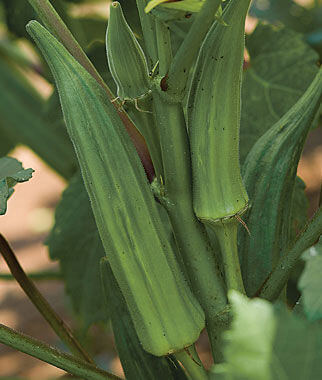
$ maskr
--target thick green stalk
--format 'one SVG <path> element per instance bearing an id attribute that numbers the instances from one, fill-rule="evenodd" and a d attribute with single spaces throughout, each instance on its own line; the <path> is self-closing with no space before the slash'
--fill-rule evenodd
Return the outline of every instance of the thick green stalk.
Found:
<path id="1" fill-rule="evenodd" d="M 322 233 L 322 208 L 320 207 L 313 218 L 302 232 L 293 246 L 287 253 L 283 255 L 269 277 L 256 296 L 272 301 L 276 300 L 286 284 L 299 259 L 304 251 L 308 248 L 313 245 Z"/>
<path id="2" fill-rule="evenodd" d="M 121 378 L 102 370 L 89 363 L 83 361 L 56 349 L 40 341 L 9 328 L 1 324 L 0 325 L 0 343 L 2 343 L 17 350 L 39 359 L 74 375 L 87 380 L 122 380 Z"/>
<path id="3" fill-rule="evenodd" d="M 155 27 L 154 19 L 151 15 L 145 12 L 145 8 L 147 4 L 147 0 L 136 0 L 137 7 L 140 19 L 143 34 L 148 62 L 151 69 L 157 62 L 158 58 Z"/>
<path id="4" fill-rule="evenodd" d="M 30 279 L 26 275 L 19 263 L 14 253 L 5 238 L 0 233 L 0 251 L 8 266 L 12 274 L 30 300 L 50 325 L 56 333 L 72 352 L 73 353 L 89 363 L 95 364 L 87 352 L 82 347 L 73 335 L 70 329 L 51 307 L 47 301 L 38 290 Z"/>
<path id="5" fill-rule="evenodd" d="M 246 295 L 243 282 L 241 272 L 238 254 L 237 243 L 237 235 L 238 221 L 233 218 L 226 221 L 220 221 L 216 223 L 210 225 L 215 232 L 220 244 L 222 257 L 222 261 L 224 269 L 227 288 L 228 290 L 233 289 L 238 291 Z"/>
<path id="6" fill-rule="evenodd" d="M 48 29 L 51 32 L 58 38 L 74 58 L 86 69 L 105 91 L 109 99 L 114 99 L 115 97 L 85 53 L 52 5 L 49 0 L 28 0 L 39 16 L 41 20 Z M 142 163 L 150 180 L 152 180 L 154 173 L 152 162 L 146 145 L 143 137 L 138 131 L 124 110 L 116 104 L 114 104 L 122 121 L 135 146 Z"/>
<path id="7" fill-rule="evenodd" d="M 206 0 L 202 8 L 191 27 L 175 56 L 172 62 L 168 75 L 167 83 L 169 88 L 169 92 L 176 97 L 183 97 L 188 77 L 190 73 L 190 70 L 196 58 L 203 40 L 207 33 L 211 25 L 215 20 L 216 13 L 223 0 Z"/>
<path id="8" fill-rule="evenodd" d="M 171 41 L 169 29 L 163 22 L 156 19 L 155 21 L 156 25 L 156 31 L 157 43 L 159 62 L 159 75 L 163 77 L 166 75 L 170 66 L 172 59 Z"/>
<path id="9" fill-rule="evenodd" d="M 194 345 L 193 345 L 184 350 L 180 351 L 175 354 L 175 357 L 179 360 L 186 370 L 188 374 L 190 380 L 208 380 L 208 375 L 202 363 L 199 358 Z"/>
<path id="10" fill-rule="evenodd" d="M 213 251 L 208 240 L 204 226 L 197 220 L 192 207 L 192 191 L 191 178 L 190 155 L 187 132 L 182 107 L 180 103 L 166 103 L 159 93 L 154 91 L 154 112 L 159 129 L 164 170 L 165 195 L 168 200 L 167 209 L 174 232 L 177 244 L 179 248 L 194 292 L 206 314 L 207 325 L 215 325 L 216 315 L 225 308 L 227 301 L 223 282 L 218 269 Z M 213 349 L 217 351 L 214 347 L 216 339 L 212 339 Z M 215 332 L 209 331 L 210 335 Z"/>

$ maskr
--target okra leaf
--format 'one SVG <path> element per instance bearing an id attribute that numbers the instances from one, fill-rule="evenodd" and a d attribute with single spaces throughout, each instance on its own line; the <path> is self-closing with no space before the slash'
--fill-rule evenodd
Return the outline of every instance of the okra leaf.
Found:
<path id="1" fill-rule="evenodd" d="M 276 328 L 276 323 L 273 308 L 271 304 L 265 300 L 257 299 L 250 300 L 246 297 L 235 291 L 231 291 L 229 295 L 229 299 L 232 305 L 234 318 L 230 330 L 224 333 L 224 351 L 225 363 L 216 366 L 213 371 L 215 380 L 219 374 L 224 379 L 270 380 L 271 367 L 271 360 Z"/>
<path id="2" fill-rule="evenodd" d="M 314 6 L 310 6 L 304 7 L 295 1 L 293 0 L 269 0 L 264 8 L 261 5 L 261 0 L 255 0 L 250 10 L 250 14 L 260 19 L 266 20 L 270 23 L 280 24 L 281 23 L 287 27 L 299 32 L 304 33 L 306 41 L 315 49 L 318 51 L 321 57 L 322 51 L 322 32 L 321 28 L 322 10 L 322 3 L 317 4 L 316 1 Z"/>
<path id="3" fill-rule="evenodd" d="M 0 215 L 5 215 L 7 208 L 7 201 L 14 191 L 13 187 L 18 183 L 28 181 L 32 177 L 33 169 L 24 169 L 21 162 L 11 157 L 2 157 L 0 160 Z"/>
<path id="4" fill-rule="evenodd" d="M 322 236 L 318 243 L 314 246 L 310 248 L 304 253 L 302 257 L 306 262 L 304 270 L 300 278 L 298 285 L 299 288 L 302 293 L 302 302 L 304 309 L 306 315 L 309 320 L 314 321 L 322 318 L 322 295 L 321 291 L 322 287 L 322 279 L 321 275 L 322 271 Z"/>
<path id="5" fill-rule="evenodd" d="M 242 105 L 240 139 L 240 158 L 243 163 L 247 154 L 256 141 L 294 105 L 310 84 L 318 70 L 318 54 L 303 41 L 303 36 L 291 30 L 284 28 L 277 28 L 270 25 L 259 24 L 255 30 L 245 42 L 250 56 L 250 67 L 244 74 L 242 90 Z"/>
<path id="6" fill-rule="evenodd" d="M 26 1 L 16 0 L 3 0 L 2 2 L 4 7 L 5 19 L 8 28 L 11 33 L 18 37 L 24 37 L 30 39 L 29 35 L 26 33 L 25 26 L 27 22 L 31 19 L 35 19 L 37 16 L 30 4 Z"/>
<path id="7" fill-rule="evenodd" d="M 8 152 L 14 148 L 15 144 L 6 134 L 3 130 L 0 123 L 0 133 L 1 137 L 0 142 L 0 157 L 1 157 L 5 156 Z"/>
<path id="8" fill-rule="evenodd" d="M 106 310 L 110 313 L 113 331 L 115 336 L 115 342 L 125 375 L 127 380 L 157 380 L 161 379 L 174 380 L 188 380 L 181 367 L 173 357 L 157 357 L 146 352 L 143 348 L 137 336 L 126 302 L 116 281 L 107 259 L 101 260 L 101 275 L 106 303 Z"/>
<path id="9" fill-rule="evenodd" d="M 83 17 L 81 18 L 76 18 L 72 19 L 73 27 L 74 28 L 70 28 L 73 33 L 82 46 L 87 47 L 95 41 L 104 41 L 105 39 L 106 28 L 107 24 L 107 20 L 103 18 L 95 17 L 97 18 L 91 17 Z"/>
<path id="10" fill-rule="evenodd" d="M 225 345 L 224 350 L 225 360 L 223 364 L 213 367 L 211 380 L 288 380 L 295 379 L 304 380 L 322 378 L 322 364 L 321 360 L 322 350 L 322 330 L 320 325 L 307 322 L 289 311 L 282 305 L 274 308 L 269 302 L 259 299 L 248 299 L 239 293 L 235 292 L 230 294 L 230 299 L 232 303 L 234 316 L 231 329 L 224 334 Z"/>
<path id="11" fill-rule="evenodd" d="M 46 242 L 48 246 L 50 256 L 52 260 L 59 260 L 62 273 L 65 281 L 67 293 L 69 294 L 74 311 L 80 316 L 84 323 L 85 327 L 97 322 L 106 320 L 107 314 L 102 301 L 103 296 L 101 286 L 99 274 L 99 261 L 105 254 L 98 232 L 93 215 L 87 193 L 80 174 L 75 174 L 64 192 L 61 200 L 56 209 L 55 216 L 55 224 Z"/>
<path id="12" fill-rule="evenodd" d="M 276 262 L 291 242 L 292 237 L 291 228 L 293 222 L 292 207 L 294 211 L 294 190 L 297 167 L 304 143 L 320 104 L 322 89 L 322 70 L 320 70 L 308 89 L 297 103 L 275 124 L 258 140 L 249 153 L 243 166 L 243 177 L 250 200 L 250 208 L 245 216 L 245 220 L 251 233 L 251 237 L 244 230 L 240 231 L 239 239 L 240 255 L 245 286 L 249 295 L 254 295 L 273 268 Z"/>
<path id="13" fill-rule="evenodd" d="M 52 115 L 47 121 L 43 114 L 43 110 L 45 106 L 45 102 L 20 72 L 8 64 L 4 59 L 0 57 L 0 88 L 1 96 L 0 101 L 1 131 L 11 140 L 28 146 L 48 164 L 61 175 L 66 178 L 70 177 L 75 171 L 76 164 L 75 155 L 71 143 L 63 126 L 55 123 L 57 115 Z"/>
<path id="14" fill-rule="evenodd" d="M 273 346 L 273 354 L 271 367 L 272 373 L 271 379 L 295 379 L 299 380 L 318 379 L 322 377 L 322 332 L 321 325 L 315 323 L 311 323 L 292 313 L 285 308 L 281 306 L 275 309 L 275 314 L 277 321 L 277 326 L 275 338 Z"/>

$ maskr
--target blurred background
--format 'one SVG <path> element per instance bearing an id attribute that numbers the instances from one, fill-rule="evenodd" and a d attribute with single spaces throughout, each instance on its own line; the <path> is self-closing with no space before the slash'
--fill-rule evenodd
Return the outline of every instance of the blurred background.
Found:
<path id="1" fill-rule="evenodd" d="M 18 257 L 22 266 L 27 273 L 42 272 L 45 278 L 35 281 L 38 288 L 58 314 L 74 329 L 81 340 L 85 338 L 85 344 L 89 347 L 103 368 L 108 368 L 116 374 L 123 374 L 113 344 L 113 336 L 108 326 L 96 325 L 91 327 L 88 335 L 84 338 L 82 325 L 74 314 L 69 300 L 64 291 L 64 283 L 53 275 L 59 272 L 59 264 L 49 259 L 47 248 L 44 242 L 54 222 L 54 210 L 67 183 L 63 176 L 59 175 L 40 158 L 42 154 L 28 142 L 30 138 L 25 132 L 30 121 L 26 115 L 19 120 L 22 125 L 21 139 L 5 135 L 6 126 L 14 122 L 2 111 L 11 112 L 10 103 L 5 103 L 10 91 L 20 91 L 18 84 L 0 79 L 0 152 L 4 143 L 10 144 L 9 154 L 22 162 L 25 168 L 31 168 L 35 170 L 33 177 L 29 182 L 16 186 L 15 193 L 8 203 L 8 210 L 5 216 L 0 216 L 0 232 L 7 238 Z M 14 71 L 16 77 L 23 77 L 29 87 L 34 88 L 39 102 L 44 102 L 51 98 L 54 103 L 50 74 L 43 67 L 42 62 L 25 32 L 24 25 L 35 16 L 25 0 L 0 0 L 0 75 L 4 76 L 8 67 Z M 247 23 L 247 33 L 251 33 L 260 18 L 276 24 L 283 24 L 303 34 L 304 38 L 321 54 L 322 40 L 322 23 L 321 2 L 308 0 L 256 0 L 253 4 Z M 0 257 L 0 323 L 26 333 L 55 346 L 64 349 L 59 340 L 18 286 L 11 278 L 5 263 Z M 108 1 L 74 1 L 54 0 L 53 5 L 65 15 L 65 21 L 73 31 L 94 61 L 97 60 L 98 66 L 106 64 L 97 58 L 96 48 L 92 41 L 103 41 L 108 15 Z M 306 193 L 309 201 L 308 216 L 312 215 L 318 204 L 322 178 L 322 135 L 320 126 L 310 133 L 299 165 L 298 174 L 306 184 Z M 59 377 L 64 372 L 0 344 L 0 380 L 12 377 L 34 380 L 42 380 Z M 61 114 L 51 113 L 56 109 L 49 104 L 46 116 L 52 124 L 56 123 L 55 114 L 61 122 Z M 205 339 L 201 339 L 199 347 L 205 361 L 208 360 Z M 28 107 L 28 99 L 21 100 Z M 66 163 L 66 168 L 62 168 L 61 172 L 69 170 Z"/>

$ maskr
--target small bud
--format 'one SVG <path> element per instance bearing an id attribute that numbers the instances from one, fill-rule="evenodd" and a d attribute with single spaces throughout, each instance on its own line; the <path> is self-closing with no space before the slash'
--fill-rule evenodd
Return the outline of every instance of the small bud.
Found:
<path id="1" fill-rule="evenodd" d="M 150 88 L 149 73 L 146 59 L 143 51 L 134 34 L 125 19 L 121 6 L 119 2 L 113 2 L 110 7 L 110 15 L 106 38 L 108 64 L 112 75 L 117 87 L 117 95 L 120 100 L 131 100 L 136 99 L 148 93 Z"/>

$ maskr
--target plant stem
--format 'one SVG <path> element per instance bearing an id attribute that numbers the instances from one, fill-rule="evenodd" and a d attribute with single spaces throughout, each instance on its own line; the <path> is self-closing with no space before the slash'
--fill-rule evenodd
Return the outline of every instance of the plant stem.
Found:
<path id="1" fill-rule="evenodd" d="M 6 262 L 13 276 L 19 284 L 27 296 L 39 311 L 56 333 L 73 353 L 88 362 L 94 364 L 94 362 L 86 351 L 82 347 L 73 335 L 70 329 L 51 307 L 29 278 L 26 275 L 19 263 L 12 249 L 4 237 L 0 233 L 0 251 Z"/>
<path id="2" fill-rule="evenodd" d="M 74 357 L 58 350 L 40 341 L 9 328 L 1 324 L 0 325 L 0 342 L 17 350 L 39 359 L 74 375 L 87 380 L 123 380 L 118 377 L 100 369 L 91 364 Z"/>
<path id="3" fill-rule="evenodd" d="M 42 271 L 44 272 L 40 272 L 28 273 L 27 277 L 31 280 L 38 281 L 44 281 L 59 280 L 63 280 L 63 276 L 60 272 L 48 271 Z M 14 276 L 12 274 L 6 273 L 0 273 L 0 282 L 1 280 L 5 281 L 9 281 L 16 280 Z"/>
<path id="4" fill-rule="evenodd" d="M 145 13 L 145 8 L 147 4 L 147 0 L 136 0 L 137 7 L 139 15 L 145 44 L 146 52 L 148 56 L 148 61 L 151 69 L 157 62 L 158 58 L 156 38 L 154 18 L 149 14 Z"/>
<path id="5" fill-rule="evenodd" d="M 179 360 L 186 370 L 191 380 L 208 380 L 208 375 L 199 358 L 194 345 L 193 345 L 188 348 L 184 350 L 175 353 L 175 356 L 177 360 Z"/>
<path id="6" fill-rule="evenodd" d="M 193 291 L 205 311 L 207 324 L 214 326 L 218 314 L 224 309 L 227 304 L 226 294 L 223 282 L 216 263 L 214 253 L 208 240 L 204 226 L 198 221 L 193 211 L 190 158 L 190 153 L 187 132 L 182 108 L 180 103 L 166 103 L 159 93 L 154 91 L 154 112 L 159 129 L 165 180 L 165 190 L 169 203 L 167 209 L 177 243 L 185 265 Z M 221 348 L 215 346 L 215 340 L 212 340 L 212 347 L 215 352 Z"/>
<path id="7" fill-rule="evenodd" d="M 172 59 L 171 41 L 169 29 L 164 23 L 156 19 L 155 21 L 156 27 L 156 32 L 158 52 L 159 62 L 159 75 L 163 77 L 166 75 L 170 66 Z"/>
<path id="8" fill-rule="evenodd" d="M 81 47 L 54 8 L 51 4 L 49 0 L 28 0 L 39 16 L 41 20 L 51 33 L 52 33 L 59 39 L 69 52 L 93 77 L 102 87 L 110 100 L 115 99 L 115 97 Z M 144 139 L 126 113 L 118 104 L 113 103 L 122 121 L 134 144 L 149 179 L 151 180 L 154 176 L 154 171 L 151 158 Z"/>
<path id="9" fill-rule="evenodd" d="M 169 87 L 169 93 L 174 94 L 179 97 L 183 97 L 184 91 L 190 72 L 190 70 L 196 58 L 203 40 L 205 37 L 211 25 L 215 19 L 215 15 L 222 1 L 223 0 L 206 0 L 191 27 L 174 58 L 169 71 L 167 83 Z"/>
<path id="10" fill-rule="evenodd" d="M 238 221 L 233 219 L 223 222 L 218 222 L 210 225 L 215 232 L 220 244 L 222 257 L 222 261 L 224 269 L 227 289 L 233 289 L 238 291 L 243 294 L 246 294 L 242 278 L 238 254 L 237 245 L 237 235 Z"/>
<path id="11" fill-rule="evenodd" d="M 291 249 L 284 255 L 280 259 L 278 263 L 256 296 L 272 301 L 276 300 L 285 285 L 286 285 L 290 275 L 302 254 L 307 249 L 314 244 L 321 234 L 322 232 L 322 208 L 320 207 L 310 222 L 306 226 Z"/>

